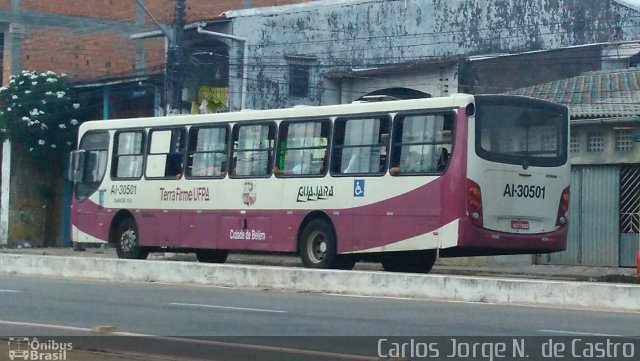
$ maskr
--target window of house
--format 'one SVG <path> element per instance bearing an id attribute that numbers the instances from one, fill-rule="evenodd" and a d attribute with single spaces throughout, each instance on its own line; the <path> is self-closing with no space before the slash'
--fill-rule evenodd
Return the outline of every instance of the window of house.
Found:
<path id="1" fill-rule="evenodd" d="M 227 158 L 228 136 L 228 129 L 225 125 L 221 127 L 192 127 L 189 132 L 189 144 L 188 161 L 187 176 L 192 177 L 221 177 L 226 174 L 228 166 Z"/>
<path id="2" fill-rule="evenodd" d="M 276 165 L 278 171 L 277 175 L 318 175 L 325 174 L 330 126 L 329 120 L 315 120 L 311 121 L 306 121 L 284 122 L 280 125 L 279 136 L 279 140 L 278 157 Z"/>
<path id="3" fill-rule="evenodd" d="M 588 133 L 588 143 L 587 152 L 603 152 L 604 150 L 604 136 L 602 132 L 592 132 Z"/>
<path id="4" fill-rule="evenodd" d="M 633 139 L 631 130 L 616 130 L 615 135 L 616 139 L 616 143 L 615 150 L 618 151 L 631 151 L 633 146 Z"/>
<path id="5" fill-rule="evenodd" d="M 116 133 L 115 139 L 113 160 L 112 177 L 119 179 L 136 179 L 141 177 L 142 173 L 144 156 L 143 152 L 144 132 L 141 130 L 125 131 Z"/>
<path id="6" fill-rule="evenodd" d="M 572 153 L 576 153 L 580 152 L 580 134 L 576 131 L 575 131 L 571 133 L 570 144 L 570 152 Z"/>
<path id="7" fill-rule="evenodd" d="M 185 130 L 182 128 L 173 129 L 153 130 L 149 132 L 149 142 L 150 144 L 145 173 L 147 178 L 169 178 L 171 179 L 180 178 L 183 173 L 184 164 Z"/>
<path id="8" fill-rule="evenodd" d="M 394 122 L 393 136 L 392 155 L 390 166 L 391 175 L 408 174 L 433 173 L 442 172 L 446 169 L 452 149 L 453 114 L 399 114 Z"/>
<path id="9" fill-rule="evenodd" d="M 310 70 L 311 66 L 308 64 L 289 64 L 289 95 L 292 97 L 308 97 L 309 93 L 310 75 Z"/>
<path id="10" fill-rule="evenodd" d="M 236 125 L 233 130 L 233 138 L 234 142 L 232 158 L 232 165 L 230 171 L 231 177 L 267 177 L 271 175 L 271 168 L 275 138 L 275 125 L 272 123 L 264 124 Z"/>
<path id="11" fill-rule="evenodd" d="M 383 174 L 386 170 L 386 164 L 390 123 L 389 117 L 385 115 L 351 119 L 340 118 L 335 122 L 334 133 L 334 141 L 331 170 L 333 174 L 364 174 Z"/>

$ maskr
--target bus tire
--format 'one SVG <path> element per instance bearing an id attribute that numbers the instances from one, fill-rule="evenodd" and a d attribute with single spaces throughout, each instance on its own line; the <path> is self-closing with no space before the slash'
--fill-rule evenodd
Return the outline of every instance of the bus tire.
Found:
<path id="1" fill-rule="evenodd" d="M 224 263 L 227 259 L 229 252 L 228 250 L 217 250 L 208 249 L 204 250 L 196 250 L 196 256 L 197 260 L 202 263 Z"/>
<path id="2" fill-rule="evenodd" d="M 307 224 L 303 230 L 299 242 L 299 252 L 303 265 L 308 268 L 324 269 L 335 268 L 339 265 L 337 254 L 337 245 L 335 233 L 331 225 L 323 219 L 314 219 Z"/>
<path id="3" fill-rule="evenodd" d="M 394 272 L 426 273 L 429 273 L 434 265 L 437 258 L 437 250 L 433 249 L 431 250 L 410 251 L 402 252 L 390 252 L 382 255 L 381 263 L 385 271 Z"/>
<path id="4" fill-rule="evenodd" d="M 150 252 L 139 244 L 139 236 L 136 223 L 132 218 L 125 218 L 118 226 L 116 232 L 116 248 L 118 257 L 125 259 L 146 259 L 149 253 Z"/>

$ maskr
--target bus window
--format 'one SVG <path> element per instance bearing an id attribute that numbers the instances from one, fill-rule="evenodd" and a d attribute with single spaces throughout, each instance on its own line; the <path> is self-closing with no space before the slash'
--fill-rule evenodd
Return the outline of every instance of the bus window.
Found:
<path id="1" fill-rule="evenodd" d="M 105 132 L 103 133 L 88 133 L 83 136 L 81 140 L 79 149 L 87 151 L 87 164 L 84 169 L 83 182 L 76 184 L 75 194 L 78 200 L 85 199 L 98 189 L 103 179 L 106 172 L 109 141 L 109 134 Z"/>
<path id="2" fill-rule="evenodd" d="M 316 120 L 312 121 L 306 121 L 284 122 L 280 124 L 279 139 L 279 152 L 274 171 L 277 175 L 322 175 L 326 173 L 326 167 L 328 143 L 330 124 L 328 120 Z"/>
<path id="3" fill-rule="evenodd" d="M 149 132 L 149 151 L 147 159 L 145 174 L 150 178 L 180 178 L 183 172 L 185 140 L 185 130 L 182 128 L 175 129 L 153 130 Z"/>
<path id="4" fill-rule="evenodd" d="M 227 171 L 227 163 L 228 131 L 227 127 L 192 127 L 189 132 L 189 142 L 188 161 L 187 176 L 196 178 L 199 177 L 221 177 L 225 175 Z"/>
<path id="5" fill-rule="evenodd" d="M 332 174 L 382 174 L 386 169 L 386 150 L 389 131 L 389 118 L 385 116 L 350 119 L 339 118 L 335 123 L 332 168 Z"/>
<path id="6" fill-rule="evenodd" d="M 399 114 L 394 121 L 392 153 L 389 172 L 393 175 L 404 174 L 436 173 L 444 171 L 448 164 L 450 152 L 452 148 L 452 132 L 453 118 L 451 114 Z"/>
<path id="7" fill-rule="evenodd" d="M 115 151 L 113 157 L 113 164 L 112 177 L 119 179 L 126 179 L 139 178 L 142 176 L 143 154 L 143 138 L 144 133 L 140 130 L 134 131 L 125 131 L 116 133 L 116 143 L 114 147 Z"/>
<path id="8" fill-rule="evenodd" d="M 233 160 L 230 175 L 241 177 L 265 177 L 270 176 L 274 145 L 275 127 L 273 123 L 262 124 L 236 125 L 233 130 L 234 147 L 232 156 Z"/>

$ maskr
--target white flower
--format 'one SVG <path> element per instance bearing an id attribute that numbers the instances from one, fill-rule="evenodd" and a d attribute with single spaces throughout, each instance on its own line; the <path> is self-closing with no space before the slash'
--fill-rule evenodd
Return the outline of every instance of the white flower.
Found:
<path id="1" fill-rule="evenodd" d="M 26 125 L 31 126 L 35 124 L 33 121 L 30 121 L 26 123 L 28 124 Z"/>
<path id="2" fill-rule="evenodd" d="M 42 99 L 41 102 L 42 104 L 46 104 L 47 103 L 46 100 Z"/>
<path id="3" fill-rule="evenodd" d="M 56 94 L 58 98 L 63 98 L 65 94 L 65 92 L 63 91 L 58 91 Z"/>
<path id="4" fill-rule="evenodd" d="M 76 124 L 77 126 L 78 122 L 76 119 L 71 119 L 70 122 L 70 124 L 75 126 Z"/>
<path id="5" fill-rule="evenodd" d="M 57 81 L 57 79 L 55 78 L 48 78 L 47 77 L 46 82 L 51 83 L 53 83 Z"/>
<path id="6" fill-rule="evenodd" d="M 44 130 L 48 129 L 48 126 L 46 124 L 42 123 L 41 125 L 41 129 Z"/>
<path id="7" fill-rule="evenodd" d="M 34 108 L 34 109 L 30 111 L 30 115 L 35 116 L 37 116 L 39 114 L 39 110 L 36 108 Z"/>
<path id="8" fill-rule="evenodd" d="M 39 145 L 43 145 L 45 144 L 45 140 L 41 139 L 39 139 L 38 142 Z"/>
<path id="9" fill-rule="evenodd" d="M 40 116 L 41 115 L 45 114 L 45 112 L 41 110 L 39 112 Z"/>
<path id="10" fill-rule="evenodd" d="M 66 128 L 66 125 L 64 124 L 59 124 L 59 128 L 64 129 Z"/>
<path id="11" fill-rule="evenodd" d="M 17 84 L 21 85 L 24 84 L 24 81 L 21 81 Z"/>
<path id="12" fill-rule="evenodd" d="M 1 130 L 0 128 L 0 132 L 5 133 L 6 133 L 6 129 L 2 128 Z"/>
<path id="13" fill-rule="evenodd" d="M 29 94 L 32 92 L 29 90 L 25 90 L 25 94 Z"/>
<path id="14" fill-rule="evenodd" d="M 13 85 L 14 83 L 15 85 L 15 81 L 13 77 L 12 77 L 10 81 L 9 80 L 9 84 Z"/>
<path id="15" fill-rule="evenodd" d="M 49 71 L 46 72 L 46 75 L 55 75 L 55 72 L 49 70 Z"/>
<path id="16" fill-rule="evenodd" d="M 32 81 L 33 80 L 37 79 L 37 75 L 36 74 L 32 74 L 31 77 Z"/>
<path id="17" fill-rule="evenodd" d="M 40 121 L 38 120 L 34 120 L 33 123 L 36 124 L 40 124 Z"/>
<path id="18" fill-rule="evenodd" d="M 55 144 L 51 144 L 51 148 L 56 148 L 56 145 Z"/>
<path id="19" fill-rule="evenodd" d="M 45 92 L 45 95 L 53 95 L 53 92 L 49 91 Z"/>
<path id="20" fill-rule="evenodd" d="M 60 76 L 65 77 L 68 75 L 65 73 L 60 73 Z"/>
<path id="21" fill-rule="evenodd" d="M 7 90 L 7 88 L 5 87 L 0 87 L 0 92 Z"/>
<path id="22" fill-rule="evenodd" d="M 34 148 L 30 147 L 32 148 L 29 148 L 29 151 L 32 152 Z"/>
<path id="23" fill-rule="evenodd" d="M 71 141 L 67 141 L 66 144 L 70 146 L 72 145 L 72 142 Z"/>
<path id="24" fill-rule="evenodd" d="M 13 108 L 9 107 L 8 106 L 7 111 L 12 111 L 12 109 Z"/>
<path id="25" fill-rule="evenodd" d="M 34 86 L 38 84 L 38 82 L 34 81 L 32 83 L 33 87 Z"/>
<path id="26" fill-rule="evenodd" d="M 78 103 L 74 103 L 73 106 L 74 109 L 78 109 L 80 106 L 80 104 Z"/>
<path id="27" fill-rule="evenodd" d="M 12 99 L 15 100 L 19 99 L 18 98 L 18 96 L 14 94 L 13 96 L 12 94 Z"/>
<path id="28" fill-rule="evenodd" d="M 24 116 L 23 115 L 22 120 L 27 122 L 31 120 L 29 117 Z"/>

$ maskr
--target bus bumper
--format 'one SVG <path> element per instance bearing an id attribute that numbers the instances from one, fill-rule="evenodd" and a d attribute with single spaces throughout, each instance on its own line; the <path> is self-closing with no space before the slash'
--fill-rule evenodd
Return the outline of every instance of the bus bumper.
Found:
<path id="1" fill-rule="evenodd" d="M 566 224 L 557 230 L 551 232 L 535 234 L 521 234 L 499 232 L 480 228 L 472 224 L 468 218 L 464 218 L 459 220 L 458 239 L 458 245 L 455 247 L 441 250 L 441 257 L 472 256 L 495 255 L 550 253 L 566 250 L 568 227 Z"/>

